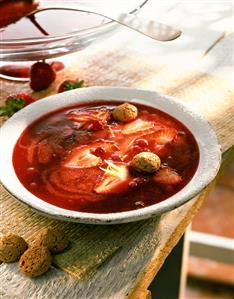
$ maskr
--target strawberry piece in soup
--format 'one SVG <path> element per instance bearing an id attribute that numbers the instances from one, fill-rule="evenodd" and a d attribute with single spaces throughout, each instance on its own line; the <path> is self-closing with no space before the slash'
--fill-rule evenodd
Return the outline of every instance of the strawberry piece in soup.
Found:
<path id="1" fill-rule="evenodd" d="M 130 134 L 134 134 L 139 132 L 143 132 L 148 130 L 153 129 L 154 125 L 154 123 L 150 121 L 146 121 L 139 118 L 127 124 L 123 127 L 122 134 L 126 135 Z"/>
<path id="2" fill-rule="evenodd" d="M 101 168 L 104 172 L 104 174 L 100 182 L 95 186 L 94 191 L 99 194 L 105 194 L 120 193 L 125 191 L 128 190 L 129 186 L 130 178 L 128 168 L 126 165 L 122 164 L 115 164 L 109 161 L 105 161 L 108 165 L 109 166 L 105 169 Z"/>
<path id="3" fill-rule="evenodd" d="M 155 174 L 153 180 L 157 183 L 165 185 L 174 185 L 178 184 L 182 182 L 182 178 L 181 177 L 176 171 L 169 167 L 163 167 Z"/>
<path id="4" fill-rule="evenodd" d="M 97 165 L 101 162 L 101 158 L 91 153 L 91 150 L 89 146 L 81 146 L 72 150 L 65 161 L 64 160 L 63 166 L 67 167 L 86 168 L 92 167 Z"/>
<path id="5" fill-rule="evenodd" d="M 147 140 L 149 147 L 152 151 L 160 155 L 161 156 L 169 155 L 170 153 L 170 148 L 166 147 L 169 144 L 173 141 L 177 134 L 177 130 L 173 128 L 163 128 L 165 129 L 161 129 L 153 133 L 145 135 L 144 135 L 141 137 L 145 139 L 143 140 Z"/>
<path id="6" fill-rule="evenodd" d="M 63 165 L 67 167 L 71 167 L 86 168 L 96 166 L 100 164 L 104 158 L 109 158 L 112 154 L 115 151 L 119 149 L 117 145 L 115 143 L 106 141 L 107 142 L 100 141 L 98 141 L 87 145 L 75 147 L 67 157 Z"/>
<path id="7" fill-rule="evenodd" d="M 110 112 L 105 109 L 99 110 L 90 110 L 92 109 L 84 111 L 83 110 L 77 111 L 72 111 L 68 113 L 67 117 L 71 120 L 76 122 L 79 123 L 81 128 L 89 130 L 94 130 L 94 131 L 98 130 L 102 130 L 107 123 L 110 118 Z"/>

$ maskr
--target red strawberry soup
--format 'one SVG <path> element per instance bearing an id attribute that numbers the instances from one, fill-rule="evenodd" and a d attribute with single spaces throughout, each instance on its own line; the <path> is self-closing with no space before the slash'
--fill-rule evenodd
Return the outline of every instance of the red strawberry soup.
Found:
<path id="1" fill-rule="evenodd" d="M 192 178 L 197 168 L 199 160 L 199 151 L 195 139 L 189 130 L 180 122 L 162 111 L 140 104 L 129 105 L 108 101 L 99 101 L 91 104 L 82 104 L 53 112 L 42 117 L 26 128 L 15 145 L 13 156 L 13 162 L 16 173 L 22 184 L 33 194 L 46 202 L 65 209 L 84 212 L 101 213 L 109 213 L 127 211 L 149 206 L 165 200 L 183 188 Z M 130 121 L 126 121 L 125 116 L 129 111 Z M 138 164 L 135 168 L 133 161 Z"/>

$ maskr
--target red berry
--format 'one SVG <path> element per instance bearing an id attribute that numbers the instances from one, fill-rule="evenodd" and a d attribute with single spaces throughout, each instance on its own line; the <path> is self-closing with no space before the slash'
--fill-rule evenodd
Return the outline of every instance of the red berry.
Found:
<path id="1" fill-rule="evenodd" d="M 93 153 L 95 155 L 101 157 L 103 157 L 105 154 L 106 153 L 104 149 L 100 147 L 97 147 Z"/>
<path id="2" fill-rule="evenodd" d="M 30 183 L 30 187 L 34 189 L 38 187 L 37 183 L 33 181 L 33 182 Z"/>
<path id="3" fill-rule="evenodd" d="M 128 186 L 130 187 L 128 188 L 137 188 L 138 186 L 137 181 L 136 183 L 133 179 L 133 181 L 130 181 Z"/>
<path id="4" fill-rule="evenodd" d="M 137 186 L 142 186 L 146 184 L 147 182 L 148 184 L 149 179 L 147 178 L 142 177 L 138 177 L 133 180 L 139 185 Z"/>
<path id="5" fill-rule="evenodd" d="M 30 70 L 30 66 L 26 65 L 3 65 L 5 66 L 1 66 L 0 71 L 1 74 L 7 76 L 19 78 L 29 78 Z"/>
<path id="6" fill-rule="evenodd" d="M 121 156 L 120 158 L 120 154 L 116 153 L 114 153 L 111 155 L 111 159 L 114 161 L 122 161 Z"/>
<path id="7" fill-rule="evenodd" d="M 25 106 L 26 106 L 36 101 L 36 99 L 31 95 L 27 93 L 22 93 L 24 92 L 20 93 L 19 93 L 14 96 L 17 98 L 19 98 L 24 100 L 25 102 Z"/>
<path id="8" fill-rule="evenodd" d="M 74 80 L 65 80 L 65 81 L 61 83 L 59 87 L 58 92 L 59 93 L 69 90 L 70 90 L 69 86 L 72 86 L 74 84 Z"/>
<path id="9" fill-rule="evenodd" d="M 13 99 L 19 100 L 23 100 L 24 102 L 24 106 L 26 106 L 36 101 L 36 99 L 31 95 L 27 93 L 25 93 L 21 92 L 23 93 L 13 94 L 8 96 L 6 100 L 6 104 L 10 102 Z"/>
<path id="10" fill-rule="evenodd" d="M 58 61 L 54 61 L 50 64 L 52 68 L 55 72 L 58 72 L 64 69 L 65 67 L 65 66 L 62 62 Z"/>
<path id="11" fill-rule="evenodd" d="M 52 67 L 48 63 L 42 62 L 38 62 L 34 64 L 33 64 L 31 68 L 30 75 L 30 84 L 31 88 L 35 91 L 39 91 L 48 88 L 53 81 L 55 80 L 56 76 L 56 74 Z"/>
<path id="12" fill-rule="evenodd" d="M 92 130 L 94 131 L 98 131 L 103 129 L 104 127 L 103 123 L 102 122 L 97 120 L 98 121 L 94 121 L 92 124 Z"/>
<path id="13" fill-rule="evenodd" d="M 149 146 L 147 145 L 149 145 L 147 140 L 142 138 L 137 139 L 134 143 L 136 143 L 134 144 L 142 148 L 143 149 L 147 147 Z"/>
<path id="14" fill-rule="evenodd" d="M 26 169 L 26 174 L 31 177 L 37 175 L 39 173 L 37 169 L 33 167 L 30 167 Z"/>
<path id="15" fill-rule="evenodd" d="M 138 188 L 145 185 L 147 182 L 148 184 L 148 179 L 140 177 L 136 177 L 138 178 L 134 178 L 129 184 L 129 187 L 132 188 Z"/>
<path id="16" fill-rule="evenodd" d="M 70 90 L 84 87 L 85 85 L 84 81 L 82 79 L 81 81 L 77 80 L 66 80 L 59 86 L 58 93 L 59 93 Z"/>
<path id="17" fill-rule="evenodd" d="M 133 148 L 135 152 L 139 152 L 142 151 L 142 147 L 141 147 L 138 145 L 134 145 L 134 147 Z"/>

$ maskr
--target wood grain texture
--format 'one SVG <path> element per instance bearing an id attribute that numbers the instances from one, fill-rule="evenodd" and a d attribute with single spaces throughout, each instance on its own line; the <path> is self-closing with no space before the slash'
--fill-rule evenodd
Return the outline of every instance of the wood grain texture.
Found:
<path id="1" fill-rule="evenodd" d="M 40 298 L 68 298 L 80 298 L 115 299 L 126 298 L 131 292 L 131 298 L 140 298 L 140 292 L 144 292 L 170 252 L 182 235 L 186 227 L 203 202 L 208 192 L 209 187 L 197 198 L 177 209 L 158 218 L 132 224 L 106 228 L 64 223 L 51 220 L 37 214 L 13 200 L 4 192 L 2 204 L 3 211 L 2 216 L 4 232 L 9 229 L 24 235 L 29 241 L 33 239 L 37 230 L 45 225 L 59 225 L 71 236 L 72 246 L 70 250 L 56 257 L 54 264 L 77 277 L 75 278 L 53 267 L 45 276 L 35 280 L 30 280 L 19 273 L 16 264 L 0 266 L 3 284 L 1 290 L 3 298 Z M 89 85 L 109 85 L 132 86 L 140 88 L 148 88 L 176 96 L 187 105 L 201 113 L 212 123 L 218 135 L 223 151 L 229 148 L 232 143 L 232 137 L 230 133 L 233 129 L 231 121 L 232 112 L 230 108 L 233 102 L 233 93 L 226 83 L 206 74 L 195 72 L 191 70 L 161 65 L 134 52 L 127 53 L 123 50 L 117 49 L 110 51 L 91 49 L 78 55 L 74 55 L 72 66 L 58 76 L 55 83 L 47 90 L 40 93 L 34 93 L 36 97 L 41 98 L 48 94 L 56 93 L 59 84 L 66 78 L 78 77 L 86 80 Z M 20 90 L 28 90 L 28 84 L 18 84 L 1 81 L 5 88 L 2 89 L 4 96 L 10 93 L 14 88 Z M 10 274 L 12 278 L 9 282 Z"/>
<path id="2" fill-rule="evenodd" d="M 183 233 L 185 228 L 191 220 L 191 216 L 195 214 L 202 203 L 208 190 L 206 190 L 201 197 L 192 200 L 183 206 L 169 213 L 163 215 L 158 223 L 156 218 L 148 220 L 143 232 L 136 235 L 127 242 L 108 262 L 104 263 L 94 275 L 88 279 L 80 281 L 60 271 L 53 268 L 45 275 L 37 279 L 30 279 L 21 274 L 16 264 L 1 264 L 0 278 L 2 282 L 1 291 L 2 298 L 39 298 L 79 298 L 83 299 L 90 298 L 107 299 L 111 298 L 118 299 L 127 297 L 134 287 L 133 281 L 138 282 L 137 286 L 130 298 L 137 298 L 142 299 L 140 295 L 148 286 L 155 274 L 161 266 L 165 258 L 175 245 Z M 90 244 L 94 247 L 98 244 L 92 239 Z M 129 225 L 123 225 L 123 231 Z M 76 225 L 78 232 L 80 225 Z M 102 230 L 102 226 L 97 228 Z"/>
<path id="3" fill-rule="evenodd" d="M 55 255 L 53 263 L 60 268 L 78 279 L 83 279 L 88 276 L 89 277 L 96 272 L 98 267 L 108 258 L 114 254 L 119 249 L 138 235 L 144 233 L 145 227 L 149 225 L 148 221 L 133 223 L 126 225 L 105 226 L 85 225 L 51 219 L 35 212 L 30 208 L 18 202 L 0 186 L 1 206 L 0 233 L 5 234 L 13 232 L 25 238 L 27 242 L 32 243 L 40 229 L 50 226 L 61 230 L 69 237 L 70 243 L 70 248 L 61 254 Z M 155 225 L 158 220 L 155 218 L 152 223 Z"/>
<path id="4" fill-rule="evenodd" d="M 225 79 L 228 82 L 233 86 L 234 86 L 234 72 L 233 68 L 234 62 L 234 34 L 233 32 L 229 34 L 224 34 L 223 38 L 216 44 L 211 48 L 209 50 L 203 58 L 199 67 L 200 70 L 204 72 L 209 73 L 219 78 Z"/>
<path id="5" fill-rule="evenodd" d="M 203 115 L 211 124 L 216 132 L 223 151 L 227 150 L 233 143 L 234 127 L 233 116 L 234 118 L 234 94 L 233 89 L 227 82 L 210 75 L 196 71 L 188 66 L 182 66 L 175 63 L 172 65 L 162 65 L 156 61 L 138 54 L 136 51 L 128 52 L 118 47 L 111 50 L 105 50 L 102 48 L 93 48 L 81 53 L 74 55 L 70 66 L 65 71 L 60 73 L 56 80 L 48 89 L 41 92 L 35 92 L 34 96 L 39 99 L 56 93 L 59 85 L 64 80 L 70 78 L 79 78 L 84 79 L 89 86 L 123 86 L 154 90 L 173 96 L 193 110 Z M 1 92 L 0 103 L 13 91 L 17 92 L 21 91 L 30 92 L 29 83 L 18 83 L 1 80 Z M 228 128 L 229 134 L 226 133 Z"/>

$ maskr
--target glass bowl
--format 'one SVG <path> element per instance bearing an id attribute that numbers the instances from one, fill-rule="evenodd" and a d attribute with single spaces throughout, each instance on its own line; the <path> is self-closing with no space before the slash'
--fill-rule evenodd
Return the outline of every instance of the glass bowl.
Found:
<path id="1" fill-rule="evenodd" d="M 0 31 L 0 44 L 1 50 L 0 57 L 0 61 L 15 61 L 31 61 L 40 60 L 57 57 L 77 51 L 81 50 L 96 42 L 101 40 L 113 34 L 121 26 L 116 23 L 105 18 L 92 14 L 63 11 L 63 15 L 58 15 L 58 11 L 48 11 L 37 14 L 36 18 L 39 24 L 43 24 L 44 29 L 50 34 L 44 35 L 32 24 L 28 18 L 23 18 L 19 21 L 6 27 Z M 98 1 L 92 0 L 54 1 L 40 1 L 40 7 L 60 7 L 62 6 L 87 9 L 94 7 L 108 7 L 133 14 L 138 12 L 149 0 L 136 0 L 120 1 L 104 0 Z M 80 31 L 77 27 L 82 28 Z"/>

